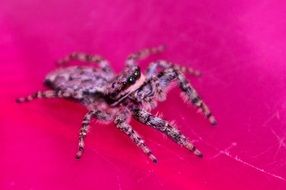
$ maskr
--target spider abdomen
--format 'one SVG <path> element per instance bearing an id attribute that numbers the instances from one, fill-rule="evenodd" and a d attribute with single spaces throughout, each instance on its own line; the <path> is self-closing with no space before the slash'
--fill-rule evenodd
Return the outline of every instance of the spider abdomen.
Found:
<path id="1" fill-rule="evenodd" d="M 71 67 L 66 67 L 57 69 L 53 71 L 46 76 L 45 83 L 50 87 L 57 90 L 60 90 L 74 94 L 87 94 L 104 93 L 106 88 L 109 83 L 111 79 L 110 76 L 105 75 L 101 72 L 95 68 L 89 67 L 69 66 Z"/>

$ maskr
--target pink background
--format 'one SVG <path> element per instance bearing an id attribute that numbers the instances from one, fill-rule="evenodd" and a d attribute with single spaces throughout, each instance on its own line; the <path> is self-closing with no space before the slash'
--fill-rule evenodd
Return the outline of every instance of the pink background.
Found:
<path id="1" fill-rule="evenodd" d="M 1 145 L 0 162 L 0 189 L 166 189 L 286 189 L 286 118 L 285 114 L 286 100 L 286 44 L 286 2 L 281 0 L 242 0 L 162 1 L 145 1 L 109 0 L 102 1 L 62 0 L 1 0 L 0 5 L 0 106 L 0 141 Z M 175 120 L 180 129 L 189 136 L 204 153 L 204 159 L 197 158 L 156 131 L 132 120 L 132 124 L 145 138 L 147 143 L 153 150 L 160 162 L 156 165 L 152 164 L 127 138 L 111 125 L 102 125 L 94 123 L 87 140 L 87 147 L 84 157 L 79 161 L 74 159 L 81 120 L 86 110 L 79 105 L 63 100 L 36 101 L 25 105 L 18 105 L 14 102 L 15 98 L 43 88 L 42 83 L 45 74 L 55 68 L 54 61 L 72 51 L 77 50 L 102 54 L 111 61 L 114 68 L 119 72 L 123 67 L 123 61 L 130 52 L 162 43 L 168 46 L 167 52 L 159 56 L 185 65 L 191 65 L 203 72 L 203 78 L 189 78 L 213 111 L 218 120 L 218 127 L 212 128 L 190 105 L 186 105 L 179 99 L 179 90 L 174 90 L 168 95 L 168 100 L 160 105 L 157 110 L 164 113 L 164 117 L 169 120 Z M 158 56 L 142 62 L 142 68 L 146 68 L 147 63 Z"/>

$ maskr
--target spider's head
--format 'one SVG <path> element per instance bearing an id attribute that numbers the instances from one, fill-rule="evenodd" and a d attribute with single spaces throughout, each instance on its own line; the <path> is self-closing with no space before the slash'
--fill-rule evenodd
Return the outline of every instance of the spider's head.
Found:
<path id="1" fill-rule="evenodd" d="M 121 74 L 116 77 L 110 85 L 109 87 L 108 98 L 110 99 L 111 105 L 116 105 L 126 98 L 128 95 L 135 91 L 140 87 L 142 86 L 145 81 L 145 77 L 141 72 L 139 67 L 138 66 L 135 66 L 131 67 L 127 67 Z"/>

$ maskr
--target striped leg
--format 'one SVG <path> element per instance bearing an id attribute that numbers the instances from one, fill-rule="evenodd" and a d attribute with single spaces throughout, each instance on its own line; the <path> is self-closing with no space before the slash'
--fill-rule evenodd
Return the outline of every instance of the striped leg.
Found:
<path id="1" fill-rule="evenodd" d="M 72 96 L 73 95 L 67 92 L 51 90 L 47 90 L 45 91 L 39 91 L 30 95 L 29 95 L 25 97 L 21 97 L 16 99 L 16 102 L 19 103 L 29 102 L 36 99 L 53 98 L 68 98 Z"/>
<path id="2" fill-rule="evenodd" d="M 178 74 L 178 79 L 180 82 L 180 87 L 184 94 L 187 102 L 188 101 L 189 101 L 199 109 L 199 112 L 202 112 L 203 114 L 209 121 L 212 125 L 216 125 L 217 123 L 216 119 L 215 118 L 208 107 L 203 101 L 200 97 L 197 92 L 192 86 L 186 79 L 183 74 L 179 73 Z"/>
<path id="3" fill-rule="evenodd" d="M 204 155 L 186 138 L 177 128 L 176 128 L 170 123 L 164 120 L 159 117 L 155 116 L 144 110 L 136 109 L 134 111 L 133 117 L 134 115 L 135 119 L 142 123 L 152 127 L 164 133 L 174 141 L 187 149 L 195 154 L 196 156 L 201 157 Z"/>
<path id="4" fill-rule="evenodd" d="M 61 59 L 57 61 L 58 65 L 65 65 L 72 61 L 77 61 L 90 63 L 94 63 L 98 64 L 101 69 L 106 72 L 108 72 L 112 71 L 112 70 L 107 60 L 102 57 L 98 55 L 93 55 L 81 52 L 74 52 Z"/>
<path id="5" fill-rule="evenodd" d="M 144 141 L 140 135 L 128 124 L 126 120 L 119 117 L 117 117 L 114 122 L 115 122 L 116 126 L 130 138 L 145 154 L 151 159 L 153 163 L 157 163 L 157 159 L 153 154 L 149 147 L 144 143 Z"/>
<path id="6" fill-rule="evenodd" d="M 169 68 L 174 67 L 179 70 L 183 73 L 187 72 L 189 74 L 196 77 L 201 76 L 201 75 L 200 71 L 193 69 L 195 68 L 190 67 L 186 67 L 171 63 L 167 61 L 163 60 L 159 60 L 155 62 L 152 62 L 149 66 L 147 70 L 147 74 L 146 75 L 147 79 L 149 79 L 153 77 L 157 72 L 158 67 L 164 69 L 165 69 Z"/>
<path id="7" fill-rule="evenodd" d="M 78 159 L 80 159 L 84 151 L 85 144 L 84 141 L 86 137 L 90 124 L 91 120 L 94 118 L 99 119 L 97 120 L 105 121 L 107 122 L 111 120 L 111 118 L 109 114 L 98 110 L 92 110 L 85 114 L 85 115 L 83 119 L 82 124 L 79 135 L 78 152 L 77 150 L 76 157 Z"/>
<path id="8" fill-rule="evenodd" d="M 155 54 L 158 54 L 164 51 L 165 50 L 165 46 L 161 45 L 156 47 L 143 49 L 137 52 L 133 53 L 129 55 L 126 61 L 126 64 L 127 66 L 136 65 L 137 61 L 140 60 L 141 60 Z"/>
<path id="9" fill-rule="evenodd" d="M 157 76 L 159 78 L 160 88 L 158 89 L 165 89 L 173 80 L 177 80 L 179 81 L 179 85 L 182 91 L 186 101 L 188 101 L 198 108 L 199 111 L 203 113 L 203 114 L 209 121 L 213 126 L 217 123 L 215 118 L 207 106 L 200 97 L 197 92 L 187 80 L 180 70 L 176 69 L 175 67 L 171 67 L 159 73 Z"/>

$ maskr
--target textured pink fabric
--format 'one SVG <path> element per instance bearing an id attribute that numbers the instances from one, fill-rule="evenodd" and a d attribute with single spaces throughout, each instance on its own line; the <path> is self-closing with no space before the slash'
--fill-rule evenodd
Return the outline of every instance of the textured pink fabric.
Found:
<path id="1" fill-rule="evenodd" d="M 69 0 L 1 0 L 0 5 L 0 108 L 0 189 L 70 189 L 245 189 L 286 189 L 286 125 L 285 106 L 286 88 L 286 45 L 285 0 L 240 0 L 234 1 L 226 0 L 138 1 L 116 0 L 93 1 Z M 146 68 L 147 63 L 159 57 L 197 68 L 203 72 L 203 78 L 189 78 L 217 117 L 218 126 L 214 129 L 189 105 L 185 105 L 180 99 L 178 90 L 171 91 L 166 102 L 160 104 L 157 111 L 163 112 L 166 119 L 175 120 L 179 128 L 196 143 L 206 156 L 202 159 L 197 158 L 155 130 L 132 121 L 132 124 L 146 140 L 159 160 L 157 165 L 152 164 L 127 137 L 122 134 L 112 125 L 105 126 L 94 122 L 87 140 L 86 152 L 80 161 L 74 159 L 81 120 L 86 110 L 79 105 L 65 100 L 53 100 L 37 101 L 23 105 L 17 105 L 14 100 L 18 96 L 24 95 L 42 88 L 42 82 L 46 73 L 55 68 L 54 61 L 72 51 L 77 50 L 101 54 L 110 60 L 117 72 L 123 68 L 123 61 L 130 52 L 162 43 L 168 46 L 166 53 L 142 62 L 142 68 Z"/>

